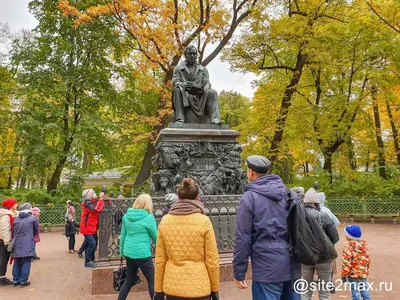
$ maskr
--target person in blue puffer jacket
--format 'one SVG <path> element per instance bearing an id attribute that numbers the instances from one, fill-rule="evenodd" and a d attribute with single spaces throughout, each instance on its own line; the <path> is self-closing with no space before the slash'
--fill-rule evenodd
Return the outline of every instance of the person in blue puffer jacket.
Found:
<path id="1" fill-rule="evenodd" d="M 301 277 L 301 266 L 299 262 L 292 260 L 289 248 L 287 221 L 289 205 L 288 198 L 290 192 L 293 198 L 297 198 L 296 194 L 287 189 L 279 176 L 274 174 L 268 174 L 272 165 L 267 158 L 257 155 L 252 155 L 247 158 L 246 162 L 248 178 L 250 182 L 246 187 L 239 204 L 236 222 L 233 267 L 235 282 L 238 288 L 243 289 L 248 287 L 244 281 L 248 266 L 248 261 L 250 256 L 252 267 L 252 295 L 255 300 L 269 300 L 273 299 L 294 300 L 300 299 L 300 295 L 293 290 L 293 282 Z"/>

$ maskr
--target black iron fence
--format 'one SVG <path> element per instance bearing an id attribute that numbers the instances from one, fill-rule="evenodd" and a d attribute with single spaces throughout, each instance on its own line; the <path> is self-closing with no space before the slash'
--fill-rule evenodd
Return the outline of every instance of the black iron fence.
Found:
<path id="1" fill-rule="evenodd" d="M 123 199 L 112 199 L 109 201 L 105 201 L 105 206 L 103 211 L 100 216 L 99 229 L 99 266 L 107 266 L 118 262 L 119 258 L 119 237 L 121 232 L 122 218 L 128 208 L 132 206 L 134 198 L 127 198 Z M 219 196 L 205 196 L 202 198 L 205 208 L 206 215 L 210 217 L 213 226 L 217 241 L 218 250 L 221 252 L 232 252 L 234 244 L 234 231 L 238 204 L 240 199 L 240 195 L 223 195 Z M 153 198 L 153 211 L 158 225 L 168 205 L 164 198 Z"/>
<path id="2" fill-rule="evenodd" d="M 100 214 L 99 231 L 99 266 L 106 266 L 116 263 L 119 259 L 119 236 L 121 231 L 122 219 L 128 208 L 132 206 L 134 198 L 126 198 L 124 199 L 112 199 L 109 201 L 105 201 L 104 211 Z M 201 199 L 204 203 L 206 215 L 210 217 L 216 236 L 218 248 L 220 252 L 232 252 L 234 244 L 234 231 L 238 204 L 240 199 L 240 195 L 222 195 L 220 196 L 205 196 Z M 327 205 L 336 216 L 355 216 L 359 215 L 370 216 L 398 216 L 400 211 L 400 197 L 343 197 L 333 198 L 331 197 L 327 199 Z M 62 205 L 56 205 L 52 206 L 42 206 L 40 221 L 49 225 L 62 225 L 66 223 L 64 217 L 66 210 L 66 206 Z M 163 198 L 153 198 L 154 214 L 158 225 L 168 204 Z M 79 205 L 76 206 L 76 217 L 78 223 L 81 215 L 81 209 Z"/>

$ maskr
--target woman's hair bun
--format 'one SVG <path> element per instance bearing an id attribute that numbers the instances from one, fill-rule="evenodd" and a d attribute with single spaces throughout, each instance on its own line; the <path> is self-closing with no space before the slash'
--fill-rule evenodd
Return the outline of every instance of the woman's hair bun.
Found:
<path id="1" fill-rule="evenodd" d="M 181 184 L 179 185 L 178 190 L 178 195 L 180 199 L 188 199 L 192 200 L 196 199 L 199 193 L 199 187 L 195 180 L 191 178 L 184 178 Z"/>
<path id="2" fill-rule="evenodd" d="M 189 187 L 192 183 L 191 179 L 189 178 L 184 178 L 182 183 L 184 187 Z"/>

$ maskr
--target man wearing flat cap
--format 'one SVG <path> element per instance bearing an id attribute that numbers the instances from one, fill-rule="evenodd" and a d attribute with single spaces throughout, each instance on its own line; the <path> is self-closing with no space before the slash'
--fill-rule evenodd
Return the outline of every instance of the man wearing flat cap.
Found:
<path id="1" fill-rule="evenodd" d="M 235 282 L 238 288 L 243 289 L 247 288 L 245 277 L 247 271 L 249 257 L 251 257 L 252 269 L 252 291 L 253 299 L 260 300 L 280 299 L 287 300 L 300 300 L 300 295 L 293 290 L 293 282 L 301 277 L 301 267 L 299 262 L 291 260 L 287 226 L 288 206 L 288 192 L 292 193 L 293 198 L 297 198 L 296 194 L 287 189 L 279 176 L 274 174 L 269 174 L 271 167 L 271 162 L 265 157 L 258 155 L 252 155 L 247 158 L 246 163 L 249 182 L 240 201 L 237 214 L 235 234 L 235 242 L 233 264 Z"/>

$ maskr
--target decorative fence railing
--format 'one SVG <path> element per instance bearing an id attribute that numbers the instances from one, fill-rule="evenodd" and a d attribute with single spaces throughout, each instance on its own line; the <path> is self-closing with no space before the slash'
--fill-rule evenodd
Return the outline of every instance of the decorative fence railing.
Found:
<path id="1" fill-rule="evenodd" d="M 113 199 L 106 201 L 104 209 L 100 216 L 99 231 L 99 266 L 106 266 L 116 263 L 119 258 L 119 237 L 121 230 L 122 218 L 128 208 L 132 206 L 134 198 L 127 198 L 123 199 Z M 228 252 L 232 251 L 234 244 L 234 231 L 238 204 L 240 199 L 240 195 L 204 196 L 202 200 L 204 203 L 206 213 L 210 218 L 213 225 L 217 241 L 218 248 L 220 252 Z M 367 197 L 363 198 L 349 197 L 332 197 L 327 199 L 326 204 L 332 211 L 336 215 L 340 217 L 349 216 L 389 216 L 387 217 L 399 216 L 400 210 L 400 197 Z M 65 224 L 64 216 L 67 208 L 63 205 L 41 206 L 41 223 L 46 223 L 50 225 L 60 225 Z M 167 206 L 167 202 L 162 198 L 153 198 L 154 214 L 158 225 Z M 76 221 L 80 222 L 81 208 L 78 204 L 76 207 Z"/>
<path id="2" fill-rule="evenodd" d="M 334 214 L 338 216 L 361 215 L 394 215 L 399 214 L 400 210 L 400 197 L 359 197 L 361 198 L 354 197 L 350 198 L 346 197 L 332 197 L 327 199 L 326 204 L 331 210 Z"/>
<path id="3" fill-rule="evenodd" d="M 106 201 L 104 209 L 100 216 L 99 237 L 99 266 L 106 266 L 115 263 L 119 258 L 119 237 L 121 230 L 122 218 L 128 208 L 132 206 L 133 198 L 127 198 L 125 199 L 113 199 L 110 201 Z M 206 215 L 210 217 L 213 226 L 217 241 L 217 245 L 220 252 L 232 252 L 234 243 L 234 232 L 237 208 L 240 199 L 240 195 L 223 195 L 219 196 L 205 196 L 202 198 L 205 208 Z M 162 198 L 153 198 L 153 211 L 158 225 L 163 216 L 168 203 Z"/>
<path id="4" fill-rule="evenodd" d="M 39 207 L 41 211 L 40 218 L 40 223 L 45 224 L 47 224 L 51 226 L 61 226 L 65 224 L 65 215 L 67 211 L 67 209 L 66 205 L 40 205 L 36 206 Z M 81 216 L 81 207 L 82 206 L 79 205 L 75 206 L 76 212 L 76 216 L 75 221 L 79 224 Z"/>

